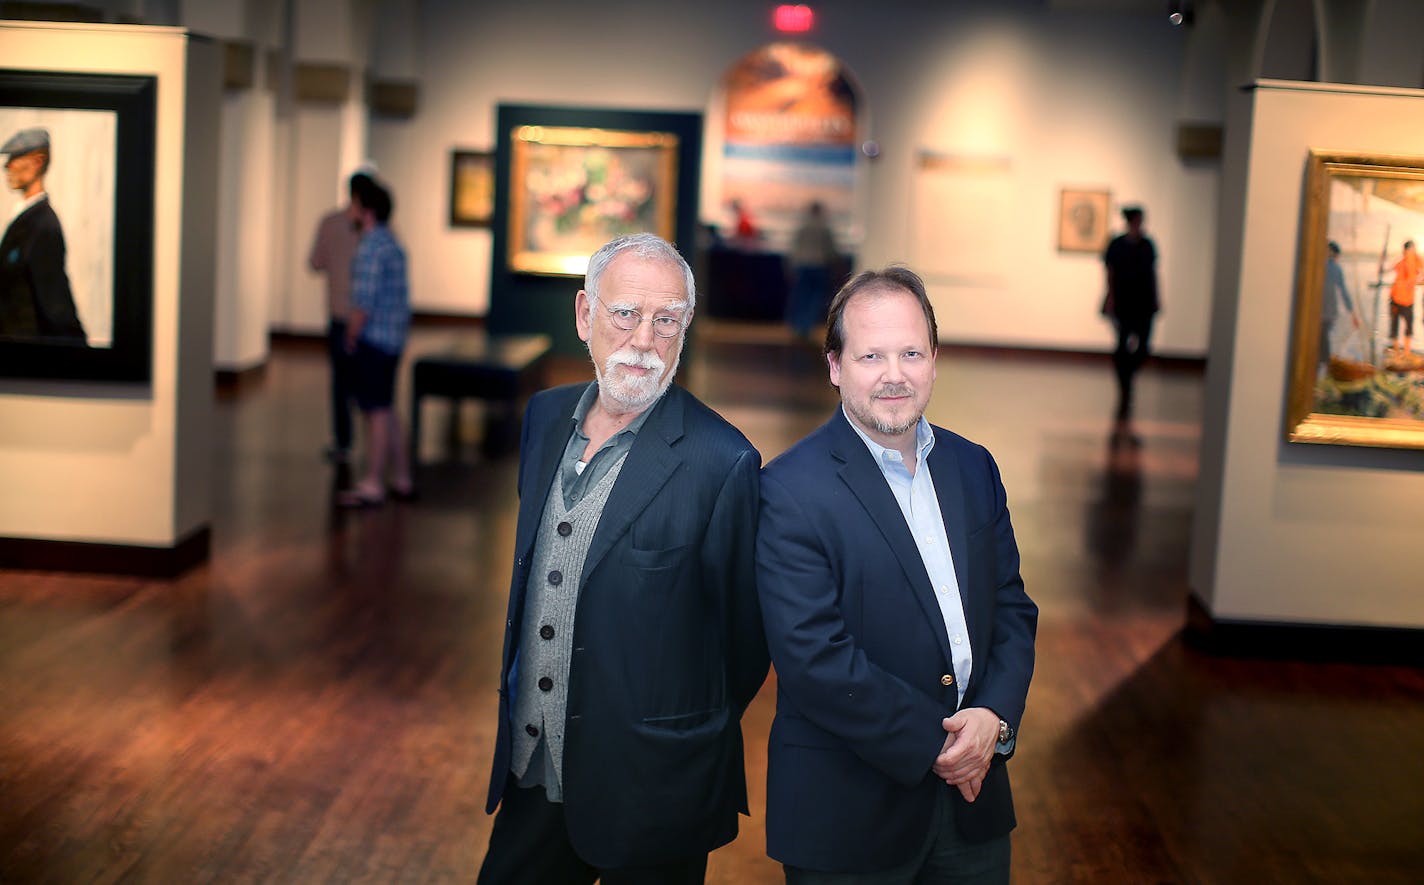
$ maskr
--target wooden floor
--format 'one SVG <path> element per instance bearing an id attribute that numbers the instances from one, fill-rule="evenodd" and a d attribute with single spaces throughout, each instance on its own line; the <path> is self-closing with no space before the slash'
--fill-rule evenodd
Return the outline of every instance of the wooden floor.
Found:
<path id="1" fill-rule="evenodd" d="M 334 473 L 317 457 L 325 438 L 324 362 L 320 347 L 280 343 L 261 382 L 220 396 L 215 423 L 212 562 L 174 581 L 0 571 L 0 882 L 470 882 L 491 826 L 482 810 L 495 714 L 497 663 L 513 536 L 515 459 L 481 460 L 475 408 L 425 440 L 419 502 L 346 515 L 330 507 Z M 990 446 L 1008 486 L 1028 590 L 1042 608 L 1037 671 L 1013 765 L 1019 823 L 1014 839 L 1015 882 L 1424 882 L 1424 672 L 1409 667 L 1211 657 L 1184 641 L 1185 577 L 1202 404 L 1200 370 L 1150 367 L 1143 376 L 1133 436 L 1113 438 L 1111 373 L 1103 358 L 952 351 L 942 354 L 930 417 Z M 816 355 L 769 336 L 723 331 L 699 339 L 688 361 L 688 386 L 744 429 L 768 460 L 827 417 L 836 400 Z M 768 686 L 746 716 L 753 813 L 736 842 L 712 855 L 709 882 L 780 882 L 780 868 L 763 856 L 764 744 L 773 706 Z M 422 329 L 412 350 L 435 347 L 454 330 Z M 438 431 L 449 409 L 429 403 L 426 426 Z"/>

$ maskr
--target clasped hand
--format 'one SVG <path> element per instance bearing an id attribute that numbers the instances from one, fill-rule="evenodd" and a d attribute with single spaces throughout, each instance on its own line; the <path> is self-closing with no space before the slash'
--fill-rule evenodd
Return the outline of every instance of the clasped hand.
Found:
<path id="1" fill-rule="evenodd" d="M 932 767 L 935 774 L 949 784 L 957 787 L 966 801 L 973 802 L 978 796 L 991 762 L 999 731 L 999 717 L 990 709 L 977 707 L 964 709 L 943 720 L 942 724 L 947 733 L 946 740 Z"/>

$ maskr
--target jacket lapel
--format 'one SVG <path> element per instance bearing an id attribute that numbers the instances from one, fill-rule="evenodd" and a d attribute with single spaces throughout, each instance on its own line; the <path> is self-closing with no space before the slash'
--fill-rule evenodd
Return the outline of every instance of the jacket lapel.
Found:
<path id="1" fill-rule="evenodd" d="M 831 428 L 831 456 L 843 463 L 839 474 L 864 508 L 899 563 L 913 595 L 931 624 L 945 663 L 953 661 L 941 613 L 927 572 L 914 539 L 896 500 L 877 464 L 864 443 L 851 427 L 842 410 L 837 409 Z"/>
<path id="2" fill-rule="evenodd" d="M 682 460 L 671 447 L 683 434 L 683 412 L 685 392 L 675 384 L 653 406 L 647 420 L 637 434 L 604 507 L 584 564 L 581 583 L 584 587 L 604 556 L 628 531 L 633 521 L 641 516 L 650 502 L 672 475 L 682 464 Z"/>

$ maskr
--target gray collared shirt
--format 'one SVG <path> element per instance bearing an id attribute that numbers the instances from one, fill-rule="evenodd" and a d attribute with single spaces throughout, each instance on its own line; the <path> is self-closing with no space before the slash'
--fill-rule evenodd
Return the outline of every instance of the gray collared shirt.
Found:
<path id="1" fill-rule="evenodd" d="M 589 489 L 598 483 L 618 461 L 624 457 L 631 448 L 637 433 L 645 422 L 656 401 L 632 420 L 629 425 L 608 439 L 590 458 L 586 463 L 582 461 L 582 456 L 591 439 L 583 432 L 583 424 L 598 395 L 598 385 L 595 380 L 586 387 L 572 415 L 572 430 L 561 461 L 561 486 L 565 507 L 572 508 L 582 499 Z"/>

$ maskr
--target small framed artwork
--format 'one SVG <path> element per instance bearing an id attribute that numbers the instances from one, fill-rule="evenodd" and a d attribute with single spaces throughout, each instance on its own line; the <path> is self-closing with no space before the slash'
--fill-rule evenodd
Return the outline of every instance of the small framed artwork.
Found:
<path id="1" fill-rule="evenodd" d="M 1292 321 L 1293 342 L 1285 433 L 1292 442 L 1417 449 L 1424 447 L 1424 336 L 1414 337 L 1424 277 L 1424 158 L 1311 151 L 1307 165 Z"/>
<path id="2" fill-rule="evenodd" d="M 454 227 L 488 227 L 492 220 L 494 201 L 494 157 L 492 152 L 455 149 L 451 155 L 451 179 L 449 209 L 449 224 Z"/>
<path id="3" fill-rule="evenodd" d="M 1101 254 L 1108 243 L 1110 194 L 1107 190 L 1077 190 L 1064 188 L 1060 193 L 1058 224 L 1058 251 L 1063 252 L 1079 252 Z"/>
<path id="4" fill-rule="evenodd" d="M 156 78 L 151 76 L 0 70 L 0 160 L 6 164 L 6 187 L 0 198 L 0 376 L 146 382 L 151 373 Z"/>
<path id="5" fill-rule="evenodd" d="M 596 128 L 525 125 L 511 131 L 509 261 L 511 270 L 537 274 L 583 276 L 589 256 L 611 238 L 629 233 L 652 232 L 672 242 L 675 232 L 679 139 L 675 133 L 613 130 Z"/>

